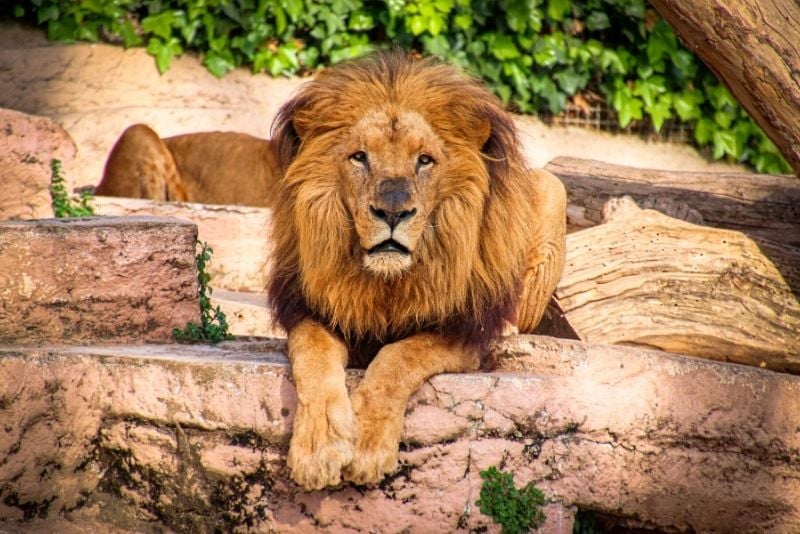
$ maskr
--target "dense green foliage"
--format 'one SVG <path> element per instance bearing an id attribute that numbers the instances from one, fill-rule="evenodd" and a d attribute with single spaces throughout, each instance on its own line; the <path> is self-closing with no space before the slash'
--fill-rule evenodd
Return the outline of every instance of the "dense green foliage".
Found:
<path id="1" fill-rule="evenodd" d="M 214 250 L 205 243 L 197 241 L 200 250 L 195 257 L 197 270 L 199 301 L 201 316 L 201 324 L 189 322 L 183 330 L 175 328 L 172 333 L 175 340 L 181 342 L 205 342 L 216 343 L 232 338 L 228 331 L 229 326 L 225 315 L 218 306 L 214 309 L 211 304 L 212 289 L 208 284 L 211 277 L 206 271 L 206 265 L 210 260 Z"/>
<path id="2" fill-rule="evenodd" d="M 54 216 L 58 218 L 81 217 L 86 217 L 94 215 L 94 210 L 90 203 L 93 196 L 87 191 L 82 192 L 79 198 L 70 197 L 67 191 L 62 173 L 61 164 L 60 160 L 56 159 L 52 159 L 50 164 L 51 168 L 51 181 L 50 190 L 52 201 L 52 205 Z"/>
<path id="3" fill-rule="evenodd" d="M 35 0 L 12 0 L 5 9 L 46 26 L 51 39 L 66 41 L 110 39 L 126 46 L 146 46 L 163 73 L 173 58 L 190 49 L 202 53 L 205 66 L 218 77 L 242 64 L 274 76 L 295 74 L 366 53 L 375 46 L 386 46 L 391 42 L 465 66 L 483 78 L 503 100 L 525 113 L 546 112 L 558 114 L 574 95 L 597 95 L 616 110 L 622 128 L 634 121 L 647 121 L 658 131 L 669 118 L 692 124 L 696 144 L 710 149 L 714 157 L 746 162 L 762 172 L 788 172 L 790 168 L 770 141 L 703 64 L 680 44 L 671 29 L 643 0 L 343 0 Z"/>
<path id="4" fill-rule="evenodd" d="M 521 489 L 517 489 L 514 484 L 513 474 L 498 470 L 493 466 L 479 473 L 483 481 L 479 499 L 475 502 L 483 514 L 492 517 L 495 522 L 501 525 L 503 534 L 517 534 L 527 532 L 542 524 L 546 518 L 540 507 L 545 504 L 544 494 L 531 483 Z"/>

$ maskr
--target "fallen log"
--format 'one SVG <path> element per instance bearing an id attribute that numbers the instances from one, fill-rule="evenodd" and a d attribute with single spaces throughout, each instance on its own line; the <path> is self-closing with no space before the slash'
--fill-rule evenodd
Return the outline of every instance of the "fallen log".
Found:
<path id="1" fill-rule="evenodd" d="M 218 346 L 0 347 L 0 412 L 4 425 L 0 441 L 0 530 L 66 532 L 93 524 L 98 531 L 131 530 L 298 532 L 435 532 L 478 531 L 492 525 L 475 504 L 481 488 L 480 471 L 495 464 L 514 474 L 518 486 L 534 481 L 551 502 L 611 514 L 619 525 L 671 532 L 800 532 L 800 377 L 645 350 L 519 335 L 494 346 L 501 372 L 436 376 L 409 401 L 403 433 L 400 470 L 375 488 L 345 486 L 308 493 L 289 481 L 285 458 L 296 400 L 282 345 L 224 343 Z M 362 373 L 348 371 L 348 384 L 355 387 Z"/>
<path id="2" fill-rule="evenodd" d="M 652 5 L 672 27 L 688 47 L 702 59 L 762 128 L 783 154 L 798 176 L 800 172 L 800 80 L 797 74 L 800 70 L 800 4 L 795 0 L 701 0 L 689 2 L 678 0 L 653 0 Z"/>
<path id="3" fill-rule="evenodd" d="M 790 176 L 763 175 L 742 173 L 710 173 L 666 171 L 626 167 L 589 160 L 561 157 L 553 160 L 545 167 L 564 183 L 568 193 L 568 222 L 574 227 L 587 227 L 602 223 L 602 208 L 609 199 L 626 195 L 632 197 L 640 207 L 653 209 L 698 224 L 741 231 L 751 236 L 800 246 L 800 180 Z"/>
<path id="4" fill-rule="evenodd" d="M 763 367 L 800 374 L 800 304 L 796 295 L 800 284 L 800 249 L 776 243 L 759 244 L 739 232 L 704 227 L 671 218 L 652 210 L 641 210 L 628 199 L 629 207 L 618 211 L 608 223 L 568 235 L 565 273 L 558 287 L 556 295 L 567 319 L 581 339 L 594 342 L 653 347 L 672 352 Z M 761 248 L 772 247 L 767 252 L 791 266 L 782 273 Z"/>

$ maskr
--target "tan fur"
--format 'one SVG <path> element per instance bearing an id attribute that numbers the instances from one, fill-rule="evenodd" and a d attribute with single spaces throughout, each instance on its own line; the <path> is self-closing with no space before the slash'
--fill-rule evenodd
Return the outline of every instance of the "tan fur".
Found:
<path id="1" fill-rule="evenodd" d="M 535 328 L 560 276 L 564 260 L 565 192 L 557 178 L 543 171 L 527 170 L 512 122 L 497 100 L 478 82 L 435 60 L 413 61 L 400 54 L 379 54 L 324 71 L 281 110 L 273 130 L 283 176 L 277 185 L 273 227 L 273 267 L 269 298 L 289 336 L 289 354 L 300 403 L 288 455 L 293 479 L 308 490 L 338 484 L 343 479 L 364 484 L 375 483 L 395 468 L 403 415 L 408 397 L 434 373 L 476 370 L 488 343 L 518 316 L 522 332 Z M 361 362 L 367 353 L 366 375 L 348 400 L 344 381 L 345 358 Z M 384 248 L 389 237 L 408 252 Z M 375 356 L 364 347 L 380 347 Z"/>
<path id="2" fill-rule="evenodd" d="M 97 195 L 217 204 L 234 204 L 267 207 L 271 206 L 278 173 L 276 155 L 270 142 L 245 134 L 229 132 L 209 132 L 188 134 L 162 139 L 150 128 L 142 123 L 127 128 L 110 152 L 102 181 L 94 191 Z"/>

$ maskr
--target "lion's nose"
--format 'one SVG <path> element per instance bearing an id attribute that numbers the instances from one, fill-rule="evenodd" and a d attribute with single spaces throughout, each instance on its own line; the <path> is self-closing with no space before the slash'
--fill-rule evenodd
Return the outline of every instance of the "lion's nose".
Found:
<path id="1" fill-rule="evenodd" d="M 412 217 L 416 214 L 417 210 L 416 207 L 410 210 L 392 211 L 378 209 L 371 205 L 369 208 L 372 216 L 387 223 L 389 227 L 393 230 L 399 223 Z"/>

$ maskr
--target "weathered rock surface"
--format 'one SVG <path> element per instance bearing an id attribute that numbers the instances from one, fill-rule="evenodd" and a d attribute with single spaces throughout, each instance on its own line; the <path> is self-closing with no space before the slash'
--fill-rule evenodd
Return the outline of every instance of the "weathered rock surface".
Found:
<path id="1" fill-rule="evenodd" d="M 0 109 L 0 176 L 2 183 L 0 190 L 0 219 L 28 219 L 52 217 L 51 195 L 49 189 L 51 181 L 51 159 L 59 159 L 67 169 L 71 165 L 76 153 L 75 145 L 67 133 L 57 124 L 49 118 L 34 116 L 7 109 Z"/>
<path id="2" fill-rule="evenodd" d="M 227 319 L 230 325 L 230 332 L 237 336 L 254 336 L 274 338 L 286 338 L 286 333 L 277 323 L 267 303 L 267 293 L 257 293 L 235 292 L 223 290 L 214 290 L 211 303 L 215 306 L 219 305 L 222 311 L 227 315 Z"/>
<path id="3" fill-rule="evenodd" d="M 198 239 L 208 243 L 214 250 L 211 261 L 207 266 L 207 271 L 211 276 L 211 286 L 216 290 L 225 288 L 232 291 L 255 292 L 264 291 L 268 267 L 268 259 L 270 250 L 269 233 L 270 209 L 251 207 L 164 202 L 136 199 L 105 197 L 95 197 L 93 204 L 97 214 L 118 216 L 135 215 L 153 215 L 163 217 L 173 217 L 190 221 L 198 226 Z"/>
<path id="4" fill-rule="evenodd" d="M 190 223 L 174 219 L 151 217 L 96 217 L 81 219 L 46 219 L 34 221 L 0 221 L 0 342 L 22 344 L 64 341 L 69 343 L 113 341 L 170 341 L 172 327 L 184 327 L 187 321 L 199 321 L 196 269 L 194 262 L 196 227 Z"/>
<path id="5" fill-rule="evenodd" d="M 285 455 L 295 407 L 295 394 L 279 342 L 256 344 L 226 343 L 218 347 L 159 346 L 1 348 L 0 359 L 0 447 L 0 528 L 19 530 L 36 526 L 64 528 L 87 520 L 140 532 L 160 526 L 179 531 L 233 530 L 311 532 L 447 532 L 479 528 L 490 523 L 474 505 L 480 489 L 479 471 L 498 463 L 514 473 L 518 485 L 534 481 L 553 502 L 614 514 L 623 523 L 670 531 L 723 532 L 798 532 L 800 521 L 800 378 L 763 370 L 642 350 L 520 335 L 496 346 L 501 367 L 498 372 L 434 377 L 412 398 L 407 409 L 399 472 L 375 488 L 348 487 L 306 494 L 286 478 Z M 352 388 L 360 378 L 355 370 L 347 377 Z"/>

